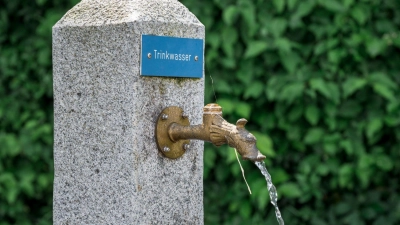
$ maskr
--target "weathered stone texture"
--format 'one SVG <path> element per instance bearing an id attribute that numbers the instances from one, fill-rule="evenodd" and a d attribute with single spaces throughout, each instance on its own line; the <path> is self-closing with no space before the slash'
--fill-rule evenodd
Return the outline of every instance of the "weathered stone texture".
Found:
<path id="1" fill-rule="evenodd" d="M 53 224 L 203 224 L 203 187 L 202 183 L 203 163 L 203 143 L 199 141 L 191 141 L 191 147 L 181 158 L 174 160 L 163 157 L 157 150 L 154 134 L 156 118 L 163 108 L 175 105 L 183 108 L 187 113 L 192 124 L 201 124 L 204 88 L 204 79 L 140 77 L 140 50 L 141 34 L 150 34 L 168 36 L 195 38 L 205 38 L 204 27 L 182 4 L 175 0 L 113 0 L 107 1 L 83 0 L 66 14 L 53 28 L 54 102 L 54 159 L 55 163 Z"/>

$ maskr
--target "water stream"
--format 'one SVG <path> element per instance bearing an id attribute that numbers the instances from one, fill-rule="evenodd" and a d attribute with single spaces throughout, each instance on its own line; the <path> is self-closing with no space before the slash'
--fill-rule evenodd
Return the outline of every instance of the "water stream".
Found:
<path id="1" fill-rule="evenodd" d="M 261 173 L 264 175 L 267 182 L 267 185 L 270 197 L 271 203 L 275 208 L 275 212 L 277 220 L 279 224 L 280 225 L 284 225 L 284 222 L 281 214 L 277 204 L 278 195 L 275 187 L 272 182 L 272 181 L 271 177 L 266 168 L 264 162 L 255 162 L 256 166 L 260 169 Z"/>

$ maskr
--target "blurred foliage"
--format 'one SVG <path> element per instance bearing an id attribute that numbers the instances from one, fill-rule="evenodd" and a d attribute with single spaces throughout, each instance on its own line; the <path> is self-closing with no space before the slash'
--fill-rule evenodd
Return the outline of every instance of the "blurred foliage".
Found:
<path id="1" fill-rule="evenodd" d="M 393 0 L 216 0 L 203 1 L 181 0 L 206 26 L 206 102 L 215 102 L 213 88 L 227 120 L 233 122 L 242 117 L 250 120 L 246 127 L 256 135 L 259 149 L 268 157 L 266 164 L 279 193 L 279 206 L 287 224 L 342 224 L 361 225 L 400 224 L 400 53 L 400 2 Z M 79 0 L 62 0 L 10 1 L 0 0 L 0 225 L 13 224 L 51 224 L 53 164 L 52 159 L 52 111 L 51 26 Z M 232 149 L 224 147 L 217 149 L 207 144 L 204 154 L 205 224 L 277 224 L 269 199 L 265 181 L 255 166 L 249 162 L 242 163 L 253 194 L 249 195 Z M 213 77 L 213 86 L 209 76 Z"/>
<path id="2" fill-rule="evenodd" d="M 14 0 L 10 1 L 0 0 L 0 225 L 13 224 L 23 225 L 28 224 L 52 224 L 53 155 L 52 151 L 53 137 L 53 100 L 52 93 L 51 28 L 55 23 L 76 1 L 39 0 L 33 1 Z"/>
<path id="3" fill-rule="evenodd" d="M 269 157 L 266 163 L 279 194 L 279 204 L 286 224 L 344 224 L 359 225 L 400 224 L 400 32 L 400 2 L 392 0 L 228 0 L 199 1 L 184 0 L 183 2 L 206 26 L 206 102 L 215 101 L 210 76 L 212 76 L 218 103 L 223 106 L 225 116 L 231 123 L 242 117 L 249 118 L 248 129 L 255 132 L 260 150 Z M 248 193 L 232 149 L 215 149 L 210 145 L 206 145 L 205 156 L 205 224 L 277 224 L 265 183 L 256 167 L 250 162 L 242 162 L 253 194 Z"/>

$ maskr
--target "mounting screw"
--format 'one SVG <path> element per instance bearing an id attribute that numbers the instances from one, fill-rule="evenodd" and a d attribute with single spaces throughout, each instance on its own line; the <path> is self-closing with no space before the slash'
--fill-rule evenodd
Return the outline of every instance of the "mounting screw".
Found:
<path id="1" fill-rule="evenodd" d="M 195 56 L 194 60 L 195 58 L 195 61 L 198 61 L 198 56 Z"/>
<path id="2" fill-rule="evenodd" d="M 165 152 L 169 152 L 170 150 L 170 148 L 166 147 L 164 147 L 163 150 Z"/>
<path id="3" fill-rule="evenodd" d="M 168 115 L 166 114 L 162 114 L 161 119 L 163 120 L 167 120 L 168 119 Z"/>
<path id="4" fill-rule="evenodd" d="M 151 53 L 148 53 L 147 56 L 149 59 L 152 57 Z"/>
<path id="5" fill-rule="evenodd" d="M 184 150 L 188 150 L 190 147 L 190 145 L 188 144 L 184 144 L 183 146 Z"/>

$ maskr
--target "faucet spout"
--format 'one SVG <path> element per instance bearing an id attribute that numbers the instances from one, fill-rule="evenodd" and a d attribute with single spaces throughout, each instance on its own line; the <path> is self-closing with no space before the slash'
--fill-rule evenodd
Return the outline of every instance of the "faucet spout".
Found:
<path id="1" fill-rule="evenodd" d="M 160 127 L 160 119 L 165 121 L 165 113 L 162 113 L 157 124 L 156 131 L 157 144 L 161 152 L 168 157 L 171 155 L 168 151 L 166 152 L 162 142 L 168 141 L 173 143 L 179 143 L 174 145 L 179 147 L 183 143 L 180 143 L 192 139 L 201 140 L 213 143 L 214 145 L 219 146 L 226 144 L 236 149 L 244 160 L 261 161 L 265 159 L 265 156 L 260 153 L 256 146 L 256 137 L 247 131 L 244 127 L 247 122 L 247 119 L 239 119 L 235 125 L 227 122 L 222 116 L 222 108 L 216 104 L 209 104 L 204 107 L 203 118 L 203 123 L 199 125 L 189 125 L 185 118 L 178 118 L 175 116 L 167 123 Z M 174 110 L 175 114 L 182 114 L 183 110 L 175 106 Z M 164 109 L 164 111 L 171 108 L 171 107 Z M 169 157 L 171 158 L 175 158 L 180 157 L 175 154 L 178 157 Z M 171 150 L 171 148 L 167 146 L 167 149 Z M 167 133 L 167 139 L 165 136 Z"/>

